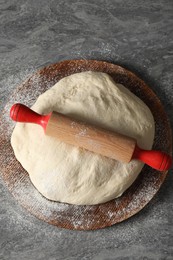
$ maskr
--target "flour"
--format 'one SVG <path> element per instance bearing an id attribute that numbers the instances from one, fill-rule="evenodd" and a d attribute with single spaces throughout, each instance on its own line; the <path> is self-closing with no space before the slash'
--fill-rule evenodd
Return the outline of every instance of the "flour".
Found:
<path id="1" fill-rule="evenodd" d="M 110 220 L 112 224 L 116 223 L 117 219 L 124 220 L 123 216 L 126 212 L 126 207 L 128 207 L 127 214 L 132 215 L 144 207 L 144 204 L 149 202 L 149 201 L 157 191 L 159 187 L 157 184 L 160 180 L 159 173 L 148 172 L 148 168 L 144 179 L 140 177 L 140 183 L 142 183 L 142 187 L 138 188 L 138 183 L 135 187 L 136 189 L 135 196 L 133 190 L 130 193 L 131 202 L 127 205 L 121 206 L 125 195 L 112 201 L 112 202 L 95 206 L 78 206 L 55 202 L 48 200 L 37 191 L 30 181 L 28 175 L 16 160 L 9 142 L 14 125 L 13 121 L 9 118 L 9 111 L 14 102 L 21 102 L 30 106 L 31 106 L 37 97 L 35 94 L 35 84 L 33 80 L 29 87 L 23 85 L 18 88 L 10 97 L 5 109 L 1 115 L 0 123 L 1 141 L 1 150 L 0 157 L 2 177 L 15 198 L 34 215 L 50 223 L 49 218 L 54 219 L 54 224 L 61 227 L 70 228 L 66 223 L 70 223 L 71 228 L 84 230 L 94 228 L 98 223 L 98 227 L 107 226 Z M 113 244 L 116 238 L 125 241 L 131 241 L 131 236 L 135 237 L 139 234 L 144 218 L 143 214 L 139 214 L 138 222 L 132 219 L 123 223 L 123 225 L 118 225 L 109 229 L 109 233 L 112 238 L 112 242 Z M 157 120 L 161 117 L 157 112 L 155 116 L 156 122 L 156 129 L 155 146 L 166 151 L 168 143 L 167 138 L 161 138 L 166 135 L 165 124 L 164 122 Z M 36 94 L 39 95 L 53 84 L 45 78 L 41 81 L 43 76 L 39 73 L 34 77 L 39 91 L 40 92 Z M 158 207 L 153 208 L 151 213 L 148 217 L 148 223 L 152 224 L 154 220 L 159 222 L 159 218 L 162 214 L 162 204 Z M 146 99 L 144 91 L 141 91 L 141 86 L 133 89 L 142 99 Z M 72 65 L 69 68 L 70 72 L 65 74 L 79 72 L 78 68 L 74 64 L 73 62 L 68 62 Z M 105 70 L 110 74 L 114 68 L 114 65 L 108 64 L 105 63 Z M 120 67 L 116 67 L 116 73 L 126 76 L 126 70 L 124 70 Z M 57 72 L 58 79 L 62 78 L 65 75 L 60 72 Z M 8 175 L 10 179 L 15 179 L 15 184 L 11 185 L 11 181 L 7 179 Z M 19 214 L 19 227 L 22 226 L 22 220 Z M 155 101 L 148 94 L 147 99 L 151 99 L 150 103 Z M 82 71 L 87 70 L 83 67 L 79 66 Z M 131 164 L 131 169 L 133 169 L 135 163 Z M 95 71 L 95 65 L 90 67 Z M 33 228 L 33 223 L 29 228 L 29 230 Z M 2 142 L 2 138 L 6 139 L 4 143 Z M 61 217 L 61 223 L 57 222 Z M 114 209 L 119 207 L 119 211 Z M 124 232 L 125 227 L 128 232 Z M 104 213 L 104 217 L 100 215 Z M 26 225 L 30 225 L 32 222 L 29 223 Z M 40 83 L 38 84 L 37 78 Z"/>

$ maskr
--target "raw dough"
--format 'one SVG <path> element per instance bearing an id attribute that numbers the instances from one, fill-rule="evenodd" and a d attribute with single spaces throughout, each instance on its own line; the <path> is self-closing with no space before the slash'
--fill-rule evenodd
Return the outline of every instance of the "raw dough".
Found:
<path id="1" fill-rule="evenodd" d="M 120 196 L 134 181 L 143 167 L 142 163 L 136 160 L 132 160 L 129 164 L 123 163 L 71 146 L 59 141 L 52 137 L 45 136 L 42 128 L 38 125 L 30 124 L 17 123 L 12 135 L 11 142 L 16 157 L 29 174 L 31 180 L 34 185 L 42 195 L 51 200 L 75 204 L 96 204 L 105 202 Z M 46 114 L 52 111 L 57 111 L 93 124 L 128 135 L 137 139 L 138 145 L 145 149 L 151 149 L 154 137 L 154 122 L 153 117 L 149 109 L 144 103 L 121 84 L 116 84 L 106 73 L 93 72 L 89 71 L 71 75 L 62 79 L 50 89 L 41 95 L 39 97 L 32 108 L 36 111 L 42 114 Z"/>

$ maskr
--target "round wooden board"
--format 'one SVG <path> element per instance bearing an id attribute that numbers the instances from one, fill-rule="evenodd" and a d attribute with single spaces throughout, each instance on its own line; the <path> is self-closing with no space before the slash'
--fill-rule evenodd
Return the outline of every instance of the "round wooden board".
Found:
<path id="1" fill-rule="evenodd" d="M 69 60 L 50 65 L 38 71 L 18 87 L 13 94 L 5 107 L 1 117 L 0 124 L 1 133 L 0 138 L 0 161 L 2 177 L 8 188 L 17 201 L 31 213 L 38 218 L 56 226 L 69 229 L 86 230 L 92 230 L 106 227 L 122 221 L 130 217 L 140 211 L 153 197 L 159 189 L 166 176 L 167 172 L 160 172 L 145 166 L 137 179 L 131 187 L 119 198 L 103 204 L 92 206 L 82 206 L 72 205 L 49 201 L 38 192 L 32 184 L 27 173 L 16 159 L 10 144 L 10 139 L 14 124 L 9 117 L 9 111 L 14 102 L 21 102 L 31 107 L 39 95 L 47 90 L 63 77 L 79 72 L 91 70 L 108 73 L 117 83 L 121 83 L 129 89 L 146 103 L 152 112 L 156 123 L 156 133 L 153 148 L 161 150 L 171 154 L 171 128 L 166 114 L 158 98 L 148 86 L 144 82 L 131 72 L 119 66 L 105 62 L 93 60 Z"/>

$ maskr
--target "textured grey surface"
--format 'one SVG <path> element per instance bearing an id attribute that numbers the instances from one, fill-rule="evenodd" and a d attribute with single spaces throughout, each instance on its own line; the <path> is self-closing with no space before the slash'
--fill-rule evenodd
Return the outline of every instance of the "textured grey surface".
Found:
<path id="1" fill-rule="evenodd" d="M 151 86 L 164 105 L 173 126 L 173 75 L 172 71 L 173 63 L 173 0 L 146 1 L 136 0 L 127 1 L 117 0 L 89 0 L 53 1 L 41 0 L 29 1 L 16 0 L 12 1 L 0 0 L 0 111 L 7 101 L 11 91 L 30 74 L 38 68 L 64 59 L 87 58 L 110 61 L 124 66 L 135 72 Z M 0 260 L 16 260 L 25 259 L 29 260 L 90 259 L 98 260 L 157 259 L 173 259 L 173 171 L 171 170 L 166 181 L 158 193 L 145 209 L 135 216 L 128 220 L 112 227 L 101 230 L 84 232 L 70 231 L 51 226 L 38 220 L 23 209 L 12 197 L 0 178 Z"/>

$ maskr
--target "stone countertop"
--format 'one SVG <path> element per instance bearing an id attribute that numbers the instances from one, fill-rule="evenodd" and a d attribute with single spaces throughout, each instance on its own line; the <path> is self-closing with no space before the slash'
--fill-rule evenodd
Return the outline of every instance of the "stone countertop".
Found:
<path id="1" fill-rule="evenodd" d="M 32 1 L 27 0 L 1 1 L 0 3 L 0 110 L 1 112 L 10 94 L 16 87 L 20 83 L 37 69 L 49 64 L 66 59 L 96 59 L 108 61 L 122 65 L 136 73 L 153 89 L 162 102 L 173 126 L 173 75 L 172 71 L 173 63 L 173 0 L 145 1 L 125 0 L 68 0 L 50 1 L 44 0 Z M 37 219 L 22 208 L 13 198 L 0 178 L 0 260 L 59 260 L 92 259 L 96 260 L 145 259 L 173 259 L 173 171 L 170 170 L 167 179 L 155 197 L 141 212 L 124 222 L 105 229 L 94 231 L 72 231 L 58 228 L 47 224 Z"/>

